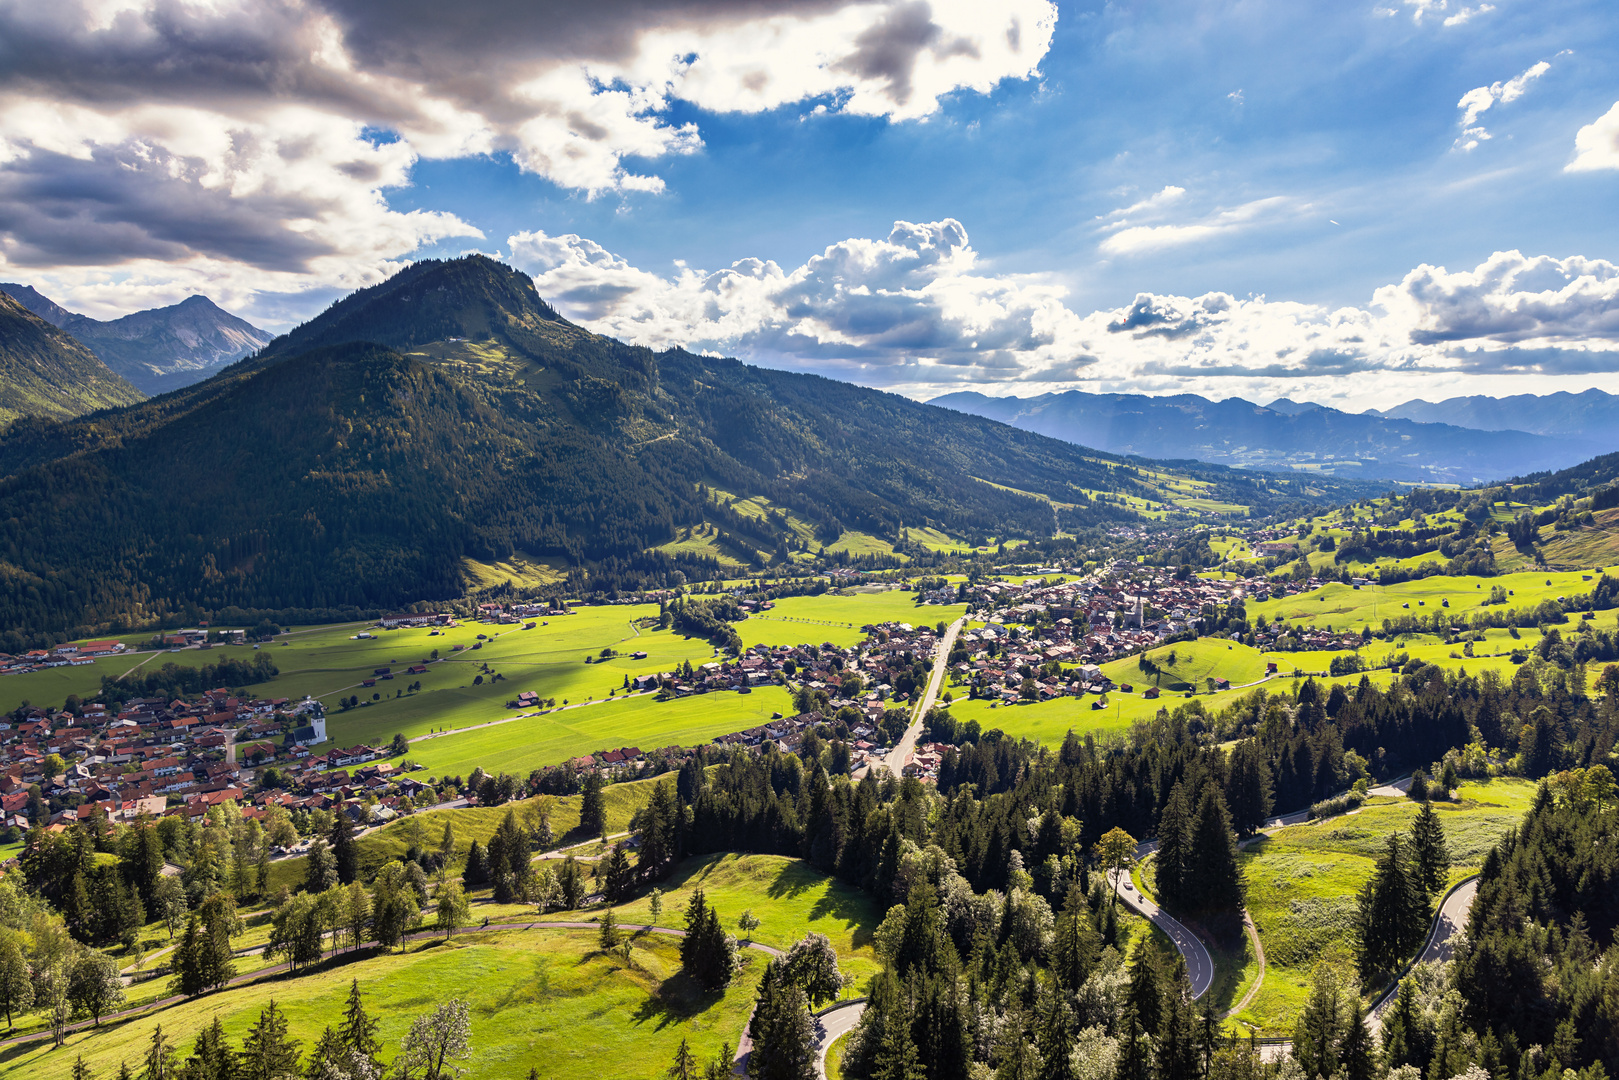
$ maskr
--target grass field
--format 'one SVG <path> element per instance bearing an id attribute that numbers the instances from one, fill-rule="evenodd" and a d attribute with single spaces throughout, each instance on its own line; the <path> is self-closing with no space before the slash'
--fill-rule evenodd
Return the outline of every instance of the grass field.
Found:
<path id="1" fill-rule="evenodd" d="M 1545 600 L 1591 592 L 1602 568 L 1587 571 L 1523 573 L 1484 577 L 1435 576 L 1390 586 L 1366 585 L 1358 589 L 1337 582 L 1298 595 L 1247 605 L 1247 616 L 1252 621 L 1263 615 L 1273 622 L 1281 614 L 1288 622 L 1355 630 L 1368 625 L 1380 630 L 1383 620 L 1411 616 L 1431 617 L 1435 611 L 1468 616 L 1479 610 L 1501 610 L 1535 606 Z M 1510 591 L 1506 604 L 1492 609 L 1485 604 L 1495 585 Z M 1448 598 L 1450 608 L 1441 606 Z"/>
<path id="2" fill-rule="evenodd" d="M 1292 826 L 1251 844 L 1241 855 L 1251 913 L 1266 951 L 1267 969 L 1259 996 L 1235 1019 L 1243 1026 L 1265 1035 L 1289 1034 L 1309 991 L 1313 969 L 1321 961 L 1354 967 L 1356 894 L 1370 875 L 1388 834 L 1407 831 L 1419 808 L 1409 800 L 1376 800 L 1360 811 L 1313 825 Z M 1434 803 L 1444 825 L 1453 861 L 1452 882 L 1476 871 L 1489 847 L 1522 818 L 1536 787 L 1527 781 L 1498 780 L 1461 785 L 1457 804 Z"/>
<path id="3" fill-rule="evenodd" d="M 173 1043 L 187 1051 L 197 1032 L 217 1015 L 237 1044 L 268 1001 L 274 998 L 288 1016 L 290 1031 L 308 1050 L 325 1026 L 339 1016 L 352 978 L 360 981 L 369 1011 L 382 1022 L 378 1034 L 391 1060 L 412 1019 L 455 997 L 470 1005 L 473 1056 L 467 1064 L 469 1080 L 512 1080 L 535 1068 L 549 1080 L 590 1080 L 661 1075 L 683 1037 L 706 1064 L 726 1041 L 737 1044 L 764 964 L 760 953 L 747 953 L 743 973 L 722 996 L 701 992 L 680 973 L 678 939 L 652 935 L 635 938 L 629 963 L 599 953 L 594 931 L 535 930 L 458 936 L 450 942 L 415 943 L 405 954 L 365 954 L 294 979 L 273 978 L 201 998 L 154 1014 L 71 1037 L 63 1050 L 51 1050 L 49 1040 L 0 1053 L 0 1076 L 48 1080 L 69 1077 L 75 1057 L 81 1054 L 95 1077 L 115 1076 L 122 1061 L 137 1071 L 154 1027 L 159 1023 Z"/>
<path id="4" fill-rule="evenodd" d="M 752 617 L 736 626 L 745 646 L 760 644 L 796 644 L 829 642 L 837 647 L 852 647 L 865 639 L 860 626 L 888 622 L 901 622 L 916 625 L 933 625 L 940 621 L 952 622 L 966 611 L 965 605 L 918 605 L 912 592 L 893 590 L 849 595 L 826 594 L 813 597 L 789 597 L 776 601 L 772 610 Z"/>
<path id="5" fill-rule="evenodd" d="M 1116 694 L 1108 695 L 1106 709 L 1092 710 L 1091 704 L 1099 699 L 1091 695 L 1084 698 L 1061 697 L 1048 701 L 1010 706 L 959 697 L 947 708 L 960 721 L 977 720 L 982 730 L 999 729 L 1013 738 L 1027 739 L 1053 746 L 1060 744 L 1070 729 L 1080 732 L 1117 733 L 1127 732 L 1135 720 L 1152 718 L 1162 704 L 1173 708 L 1173 699 L 1147 701 L 1136 695 Z"/>
<path id="6" fill-rule="evenodd" d="M 153 660 L 150 654 L 134 655 L 126 654 L 100 659 L 87 666 L 69 666 L 34 672 L 0 676 L 0 711 L 10 712 L 25 702 L 37 706 L 60 706 L 69 694 L 88 699 L 100 691 L 102 677 L 107 675 L 120 676 L 132 668 L 147 661 L 161 665 L 161 658 Z"/>
<path id="7" fill-rule="evenodd" d="M 1209 678 L 1222 678 L 1237 686 L 1257 681 L 1265 677 L 1267 657 L 1256 649 L 1237 642 L 1214 638 L 1204 638 L 1191 642 L 1182 642 L 1148 651 L 1145 656 L 1160 669 L 1151 674 L 1141 668 L 1138 658 L 1132 657 L 1115 661 L 1103 666 L 1102 671 L 1116 683 L 1128 683 L 1135 687 L 1154 685 L 1166 690 L 1187 690 L 1207 691 Z"/>
<path id="8" fill-rule="evenodd" d="M 657 925 L 683 929 L 685 906 L 695 888 L 702 888 L 709 903 L 715 907 L 729 932 L 744 938 L 736 923 L 744 910 L 750 910 L 761 921 L 751 940 L 785 949 L 811 931 L 827 935 L 838 954 L 841 967 L 849 981 L 843 996 L 858 996 L 879 967 L 873 947 L 873 934 L 883 915 L 869 895 L 817 870 L 802 860 L 780 856 L 727 853 L 685 860 L 664 887 L 663 910 Z M 643 923 L 652 922 L 647 896 L 615 908 L 622 922 Z M 581 917 L 559 913 L 551 918 Z"/>

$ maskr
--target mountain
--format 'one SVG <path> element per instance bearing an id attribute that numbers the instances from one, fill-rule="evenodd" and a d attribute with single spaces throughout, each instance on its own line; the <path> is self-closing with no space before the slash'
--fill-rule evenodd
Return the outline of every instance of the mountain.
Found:
<path id="1" fill-rule="evenodd" d="M 932 527 L 965 538 L 1041 537 L 1136 518 L 1141 502 L 1173 515 L 1210 502 L 1265 511 L 1360 497 L 1375 489 L 1318 477 L 1277 477 L 1206 466 L 1151 469 L 1013 427 L 819 377 L 750 367 L 734 360 L 634 347 L 574 327 L 541 301 L 527 275 L 482 257 L 418 263 L 383 283 L 350 296 L 254 356 L 199 384 L 87 421 L 16 423 L 0 439 L 0 621 L 16 638 L 238 609 L 315 612 L 463 595 L 469 559 L 546 558 L 571 568 L 570 589 L 623 587 L 719 574 L 715 549 L 692 543 L 694 525 L 755 566 L 856 531 L 902 544 L 906 528 Z M 769 509 L 744 513 L 732 503 L 741 496 Z"/>
<path id="2" fill-rule="evenodd" d="M 957 392 L 933 399 L 931 403 L 1118 454 L 1140 454 L 1259 468 L 1301 467 L 1341 476 L 1417 482 L 1474 483 L 1534 470 L 1560 468 L 1588 458 L 1596 451 L 1585 441 L 1512 431 L 1484 432 L 1450 425 L 1348 413 L 1326 407 L 1282 399 L 1265 408 L 1237 397 L 1216 402 L 1196 395 L 1152 396 L 1069 391 L 1029 398 L 990 397 L 974 392 Z"/>
<path id="3" fill-rule="evenodd" d="M 1578 394 L 1559 392 L 1540 396 L 1527 394 L 1504 397 L 1471 396 L 1450 398 L 1436 403 L 1415 399 L 1376 414 L 1386 417 L 1433 423 L 1444 423 L 1485 430 L 1511 429 L 1581 440 L 1604 452 L 1619 449 L 1619 397 L 1593 388 Z"/>
<path id="4" fill-rule="evenodd" d="M 272 336 L 218 307 L 205 296 L 195 295 L 168 307 L 140 311 L 112 321 L 101 321 L 67 311 L 30 286 L 0 282 L 0 291 L 12 296 L 37 315 L 81 341 L 110 368 L 151 397 L 192 384 L 267 344 Z"/>
<path id="5" fill-rule="evenodd" d="M 110 370 L 81 344 L 29 311 L 11 297 L 0 292 L 0 425 L 25 415 L 60 419 L 140 401 L 142 394 Z"/>

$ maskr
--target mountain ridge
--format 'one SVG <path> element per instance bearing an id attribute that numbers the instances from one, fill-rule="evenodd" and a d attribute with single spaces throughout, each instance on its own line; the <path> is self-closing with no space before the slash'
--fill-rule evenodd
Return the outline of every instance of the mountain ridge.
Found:
<path id="1" fill-rule="evenodd" d="M 48 322 L 76 338 L 116 373 L 151 397 L 195 383 L 268 344 L 273 336 L 223 309 L 206 296 L 193 295 L 171 306 L 138 311 L 113 320 L 98 320 L 66 310 L 31 286 L 0 282 L 0 291 L 8 294 Z"/>
<path id="2" fill-rule="evenodd" d="M 1491 432 L 1355 413 L 1280 398 L 1268 408 L 1236 397 L 1217 402 L 1194 394 L 1160 396 L 1088 393 L 1075 390 L 1029 398 L 986 396 L 969 390 L 932 398 L 931 403 L 1009 423 L 1048 435 L 1115 453 L 1191 459 L 1226 465 L 1262 468 L 1306 467 L 1338 475 L 1422 483 L 1478 483 L 1531 471 L 1558 469 L 1599 454 L 1601 444 L 1518 431 Z"/>
<path id="3" fill-rule="evenodd" d="M 0 292 L 0 424 L 31 416 L 56 421 L 138 402 L 142 396 L 138 390 L 111 370 L 79 342 L 27 309 L 12 297 Z"/>

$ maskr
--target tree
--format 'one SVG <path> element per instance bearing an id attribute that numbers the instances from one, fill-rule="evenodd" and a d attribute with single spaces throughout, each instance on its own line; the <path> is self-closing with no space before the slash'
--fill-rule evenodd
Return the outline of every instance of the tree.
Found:
<path id="1" fill-rule="evenodd" d="M 1345 1033 L 1344 998 L 1355 996 L 1342 986 L 1336 973 L 1324 964 L 1317 967 L 1311 993 L 1296 1023 L 1292 1045 L 1293 1055 L 1307 1077 L 1331 1077 L 1339 1070 L 1340 1048 Z"/>
<path id="2" fill-rule="evenodd" d="M 611 903 L 617 903 L 628 899 L 634 889 L 635 879 L 635 871 L 622 844 L 615 844 L 604 863 L 604 876 L 603 891 L 606 899 Z"/>
<path id="3" fill-rule="evenodd" d="M 676 1052 L 674 1062 L 666 1072 L 664 1076 L 670 1080 L 700 1080 L 696 1058 L 692 1053 L 687 1039 L 682 1037 L 682 1041 Z"/>
<path id="4" fill-rule="evenodd" d="M 1429 901 L 1411 866 L 1400 837 L 1396 834 L 1389 837 L 1372 875 L 1363 886 L 1358 897 L 1357 918 L 1361 971 L 1366 976 L 1396 969 L 1401 962 L 1421 945 L 1426 935 L 1430 914 Z"/>
<path id="5" fill-rule="evenodd" d="M 603 833 L 606 827 L 606 819 L 603 792 L 604 781 L 600 773 L 592 768 L 584 777 L 580 827 L 586 834 L 595 835 Z"/>
<path id="6" fill-rule="evenodd" d="M 1158 830 L 1159 847 L 1154 862 L 1156 891 L 1161 902 L 1172 909 L 1183 906 L 1187 898 L 1186 889 L 1193 853 L 1191 810 L 1184 783 L 1178 781 L 1173 787 L 1160 815 Z"/>
<path id="7" fill-rule="evenodd" d="M 812 1080 L 815 1076 L 815 1034 L 805 995 L 792 978 L 784 958 L 777 957 L 770 962 L 760 984 L 748 1030 L 754 1046 L 748 1062 L 748 1074 L 761 1080 Z"/>
<path id="8" fill-rule="evenodd" d="M 375 1034 L 379 1022 L 369 1017 L 365 1010 L 357 979 L 353 979 L 344 1010 L 344 1018 L 338 1032 L 340 1040 L 357 1058 L 376 1066 L 382 1047 Z"/>
<path id="9" fill-rule="evenodd" d="M 586 892 L 584 879 L 578 863 L 570 853 L 563 861 L 562 867 L 558 875 L 558 882 L 564 907 L 568 910 L 577 909 L 582 905 Z"/>
<path id="10" fill-rule="evenodd" d="M 611 952 L 617 948 L 620 942 L 620 935 L 615 914 L 610 908 L 603 914 L 599 928 L 599 944 L 602 952 Z"/>
<path id="11" fill-rule="evenodd" d="M 334 816 L 330 843 L 339 882 L 346 885 L 354 881 L 358 875 L 358 853 L 354 843 L 352 826 L 346 813 L 339 810 Z"/>
<path id="12" fill-rule="evenodd" d="M 751 940 L 751 933 L 759 927 L 760 921 L 748 908 L 738 917 L 738 928 Z"/>
<path id="13" fill-rule="evenodd" d="M 153 903 L 154 913 L 163 921 L 171 942 L 179 929 L 184 926 L 189 907 L 183 884 L 177 876 L 161 876 L 153 890 Z"/>
<path id="14" fill-rule="evenodd" d="M 480 887 L 489 881 L 490 869 L 486 851 L 475 838 L 469 849 L 462 876 L 463 883 L 468 889 Z"/>
<path id="15" fill-rule="evenodd" d="M 390 744 L 389 752 L 390 756 L 401 757 L 408 753 L 409 749 L 409 743 L 406 737 L 401 733 L 396 733 Z"/>
<path id="16" fill-rule="evenodd" d="M 329 920 L 327 910 L 328 906 L 308 893 L 299 893 L 291 897 L 276 910 L 272 917 L 272 928 L 265 950 L 266 956 L 282 956 L 294 974 L 299 967 L 319 962 L 323 954 L 324 934 Z"/>
<path id="17" fill-rule="evenodd" d="M 408 881 L 402 863 L 395 861 L 385 865 L 377 875 L 373 893 L 371 922 L 377 941 L 386 947 L 402 946 L 407 930 L 420 914 L 416 893 Z"/>
<path id="18" fill-rule="evenodd" d="M 1134 862 L 1134 855 L 1137 845 L 1135 839 L 1121 828 L 1115 827 L 1099 839 L 1096 848 L 1096 852 L 1106 872 L 1110 886 L 1115 885 Z M 1113 903 L 1116 904 L 1116 887 L 1113 896 Z"/>
<path id="19" fill-rule="evenodd" d="M 1213 912 L 1238 912 L 1244 904 L 1243 884 L 1229 815 L 1219 788 L 1213 784 L 1207 784 L 1200 801 L 1193 833 L 1193 844 L 1187 883 L 1191 894 L 1187 898 L 1194 909 Z"/>
<path id="20" fill-rule="evenodd" d="M 304 887 L 307 891 L 316 893 L 323 892 L 340 882 L 340 877 L 334 853 L 323 838 L 317 836 L 311 843 L 306 858 L 306 866 Z"/>
<path id="21" fill-rule="evenodd" d="M 175 1080 L 177 1073 L 175 1058 L 176 1052 L 164 1034 L 160 1023 L 155 1026 L 144 1057 L 144 1068 L 140 1080 Z"/>
<path id="22" fill-rule="evenodd" d="M 300 1041 L 289 1036 L 286 1017 L 272 997 L 246 1036 L 239 1056 L 241 1080 L 284 1080 L 297 1076 Z"/>
<path id="23" fill-rule="evenodd" d="M 187 1080 L 235 1080 L 237 1073 L 236 1055 L 229 1046 L 221 1020 L 216 1014 L 211 1023 L 199 1031 L 193 1045 L 191 1053 L 181 1074 Z"/>
<path id="24" fill-rule="evenodd" d="M 1059 984 L 1070 993 L 1076 993 L 1083 986 L 1093 970 L 1101 952 L 1102 944 L 1091 917 L 1090 907 L 1077 883 L 1070 886 L 1063 908 L 1056 921 L 1051 958 L 1052 971 Z"/>
<path id="25" fill-rule="evenodd" d="M 362 883 L 356 880 L 342 889 L 342 900 L 339 906 L 338 916 L 348 937 L 349 947 L 356 948 L 365 941 L 372 914 L 370 897 Z"/>
<path id="26" fill-rule="evenodd" d="M 84 1061 L 81 1053 L 76 1058 L 71 1070 L 70 1076 L 71 1080 L 93 1080 L 93 1074 Z"/>
<path id="27" fill-rule="evenodd" d="M 1411 836 L 1411 858 L 1416 878 L 1430 896 L 1435 896 L 1443 890 L 1447 882 L 1451 862 L 1445 830 L 1431 803 L 1424 803 L 1412 825 Z"/>
<path id="28" fill-rule="evenodd" d="M 438 1007 L 432 1014 L 416 1017 L 403 1041 L 398 1070 L 402 1079 L 419 1077 L 423 1080 L 445 1080 L 461 1074 L 466 1070 L 448 1063 L 468 1059 L 471 1055 L 469 1011 L 465 1000 L 454 999 Z"/>
<path id="29" fill-rule="evenodd" d="M 34 992 L 25 957 L 15 934 L 0 930 L 0 1007 L 5 1010 L 8 1027 L 13 1026 L 13 1015 L 31 1010 L 34 999 Z"/>
<path id="30" fill-rule="evenodd" d="M 438 887 L 436 899 L 437 925 L 447 938 L 467 922 L 469 910 L 468 904 L 460 883 L 454 880 L 448 880 Z"/>
<path id="31" fill-rule="evenodd" d="M 786 969 L 793 983 L 803 991 L 811 1006 L 818 1007 L 837 998 L 846 982 L 838 966 L 836 953 L 826 935 L 810 932 L 792 946 L 785 958 Z"/>
<path id="32" fill-rule="evenodd" d="M 439 847 L 440 854 L 446 864 L 453 860 L 456 848 L 456 838 L 452 821 L 449 815 L 446 815 Z"/>
<path id="33" fill-rule="evenodd" d="M 655 925 L 663 910 L 663 893 L 661 889 L 654 887 L 651 891 L 649 897 L 649 907 L 652 923 Z"/>
<path id="34" fill-rule="evenodd" d="M 126 998 L 117 963 L 110 957 L 100 952 L 86 952 L 76 959 L 70 971 L 67 993 L 75 1011 L 80 1014 L 91 1016 L 98 1028 L 101 1016 L 123 1004 Z"/>

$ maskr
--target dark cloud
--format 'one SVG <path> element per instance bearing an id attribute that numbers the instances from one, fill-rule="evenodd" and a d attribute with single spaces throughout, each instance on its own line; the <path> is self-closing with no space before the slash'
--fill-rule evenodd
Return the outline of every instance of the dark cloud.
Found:
<path id="1" fill-rule="evenodd" d="M 308 218 L 322 207 L 276 197 L 242 198 L 194 183 L 186 165 L 159 151 L 101 148 L 88 161 L 38 150 L 0 170 L 0 244 L 8 261 L 18 265 L 111 265 L 135 259 L 179 260 L 197 253 L 240 262 L 267 270 L 303 271 L 309 260 L 334 250 L 326 241 L 284 228 L 288 218 Z"/>

